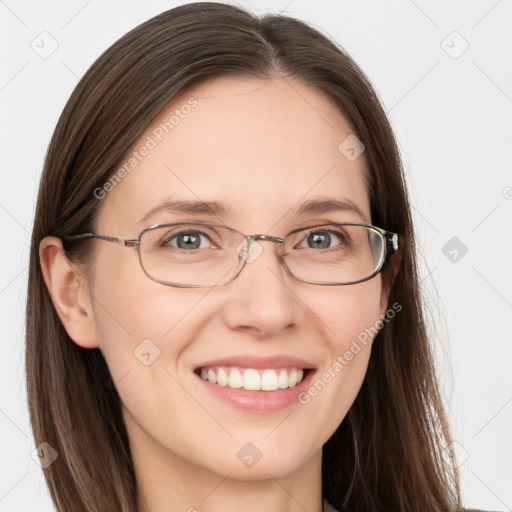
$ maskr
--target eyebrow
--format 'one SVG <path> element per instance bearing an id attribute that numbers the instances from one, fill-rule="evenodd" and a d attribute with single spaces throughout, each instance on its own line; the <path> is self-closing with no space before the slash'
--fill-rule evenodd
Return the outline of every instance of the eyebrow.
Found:
<path id="1" fill-rule="evenodd" d="M 368 222 L 362 210 L 353 202 L 347 199 L 340 200 L 327 198 L 328 199 L 313 199 L 305 202 L 300 205 L 296 212 L 299 215 L 315 215 L 340 211 L 353 213 L 366 223 Z"/>
<path id="2" fill-rule="evenodd" d="M 190 215 L 198 214 L 210 217 L 235 217 L 237 212 L 231 207 L 215 201 L 175 200 L 167 199 L 158 204 L 146 213 L 139 222 L 139 225 L 147 221 L 157 213 L 164 211 L 177 214 Z M 312 199 L 303 203 L 290 210 L 299 216 L 309 216 L 340 211 L 353 213 L 366 223 L 369 221 L 358 206 L 350 200 L 344 199 L 323 198 L 325 199 Z"/>
<path id="3" fill-rule="evenodd" d="M 198 214 L 212 217 L 216 216 L 219 217 L 223 216 L 232 217 L 235 213 L 233 209 L 218 202 L 214 201 L 177 200 L 168 199 L 158 204 L 146 213 L 138 223 L 143 223 L 160 211 L 166 211 L 170 213 L 173 213 L 189 215 Z"/>

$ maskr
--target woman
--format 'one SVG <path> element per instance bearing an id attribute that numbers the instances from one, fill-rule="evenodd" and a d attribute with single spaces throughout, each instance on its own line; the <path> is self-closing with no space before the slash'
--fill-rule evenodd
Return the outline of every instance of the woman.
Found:
<path id="1" fill-rule="evenodd" d="M 42 174 L 32 240 L 27 313 L 27 382 L 32 424 L 37 446 L 47 442 L 54 454 L 44 473 L 53 499 L 59 511 L 277 510 L 426 511 L 461 510 L 456 466 L 422 314 L 410 211 L 400 159 L 390 125 L 368 79 L 342 49 L 302 22 L 283 16 L 256 17 L 235 6 L 199 3 L 173 8 L 132 30 L 112 46 L 93 65 L 75 89 L 55 129 Z"/>

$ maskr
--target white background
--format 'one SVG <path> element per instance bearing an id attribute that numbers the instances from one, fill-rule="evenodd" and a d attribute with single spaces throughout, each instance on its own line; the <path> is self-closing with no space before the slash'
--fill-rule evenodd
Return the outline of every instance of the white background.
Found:
<path id="1" fill-rule="evenodd" d="M 312 24 L 345 47 L 372 80 L 390 116 L 403 155 L 421 249 L 420 263 L 445 399 L 452 423 L 461 465 L 463 495 L 466 505 L 500 511 L 512 510 L 512 349 L 510 328 L 512 317 L 512 29 L 512 5 L 510 1 L 336 1 L 277 0 L 266 2 L 238 2 L 257 12 L 282 11 Z M 46 148 L 60 112 L 77 82 L 94 60 L 115 40 L 142 21 L 184 2 L 156 1 L 151 2 L 80 0 L 28 1 L 0 0 L 0 52 L 1 157 L 0 222 L 2 246 L 2 270 L 0 278 L 1 323 L 0 484 L 0 512 L 53 511 L 40 467 L 30 458 L 34 445 L 29 426 L 24 381 L 24 313 L 30 238 L 37 188 Z M 30 47 L 44 30 L 59 44 L 57 50 L 45 60 Z M 465 255 L 458 249 L 455 263 L 453 248 L 441 249 L 454 236 L 469 249 Z"/>

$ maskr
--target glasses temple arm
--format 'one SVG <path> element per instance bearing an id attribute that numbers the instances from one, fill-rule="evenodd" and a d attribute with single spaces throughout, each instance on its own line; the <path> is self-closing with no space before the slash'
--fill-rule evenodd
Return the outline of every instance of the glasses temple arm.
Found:
<path id="1" fill-rule="evenodd" d="M 83 233 L 81 234 L 68 236 L 64 237 L 68 240 L 75 240 L 89 238 L 95 238 L 111 242 L 116 243 L 123 246 L 130 247 L 135 247 L 139 245 L 139 239 L 123 239 L 115 237 L 106 236 L 100 235 L 93 233 Z"/>

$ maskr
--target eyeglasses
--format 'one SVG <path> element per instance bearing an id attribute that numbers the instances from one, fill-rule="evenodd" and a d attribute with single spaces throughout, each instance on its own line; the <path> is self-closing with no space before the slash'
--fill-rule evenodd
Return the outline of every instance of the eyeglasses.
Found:
<path id="1" fill-rule="evenodd" d="M 256 241 L 269 241 L 279 244 L 277 256 L 294 278 L 302 282 L 319 285 L 349 285 L 369 280 L 385 269 L 392 255 L 399 249 L 398 235 L 375 226 L 355 223 L 322 224 L 294 230 L 284 238 L 266 235 L 246 235 L 231 227 L 202 222 L 181 222 L 177 223 L 153 225 L 141 231 L 137 239 L 122 239 L 89 232 L 65 237 L 69 241 L 88 238 L 95 238 L 119 244 L 125 247 L 136 247 L 142 268 L 149 278 L 161 284 L 178 287 L 212 287 L 229 283 L 238 276 L 246 264 L 254 262 L 263 251 L 263 246 Z"/>

